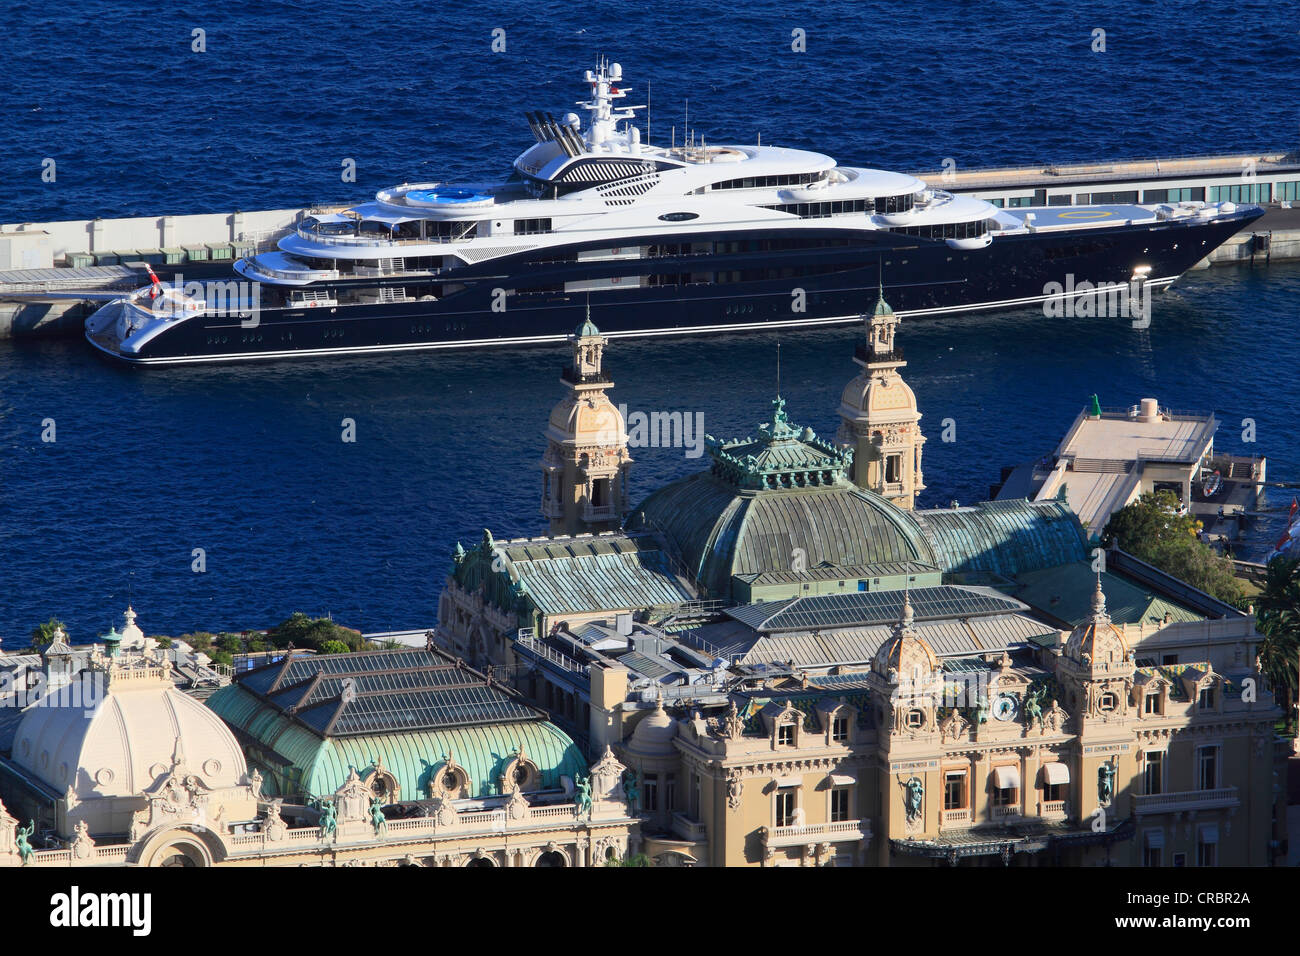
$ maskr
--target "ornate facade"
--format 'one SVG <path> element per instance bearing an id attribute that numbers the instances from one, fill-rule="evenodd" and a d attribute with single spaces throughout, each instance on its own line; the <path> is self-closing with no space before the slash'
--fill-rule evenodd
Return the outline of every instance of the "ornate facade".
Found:
<path id="1" fill-rule="evenodd" d="M 89 666 L 68 678 L 66 644 L 56 640 L 45 656 L 45 695 L 29 704 L 0 757 L 0 866 L 528 866 L 551 867 L 600 865 L 637 851 L 640 821 L 627 810 L 623 766 L 608 749 L 590 766 L 569 738 L 504 689 L 458 662 L 420 651 L 375 652 L 321 657 L 299 654 L 247 673 L 209 699 L 213 709 L 174 689 L 167 667 L 149 646 L 123 652 L 114 631 L 104 647 L 92 649 Z"/>
<path id="2" fill-rule="evenodd" d="M 866 673 L 789 677 L 757 687 L 737 685 L 726 708 L 685 706 L 671 724 L 651 711 L 659 753 L 648 763 L 636 724 L 620 752 L 639 777 L 644 801 L 647 775 L 655 775 L 656 805 L 642 808 L 647 853 L 676 855 L 703 865 L 1070 865 L 1191 866 L 1268 865 L 1281 834 L 1274 817 L 1276 756 L 1273 724 L 1281 713 L 1254 670 L 1227 678 L 1208 664 L 1142 668 L 1119 630 L 1110 625 L 1099 591 L 1093 617 L 1070 633 L 1058 648 L 994 661 L 940 659 L 914 629 L 910 606 Z M 664 780 L 674 780 L 672 805 L 664 805 Z M 679 756 L 676 764 L 666 758 L 669 743 Z"/>

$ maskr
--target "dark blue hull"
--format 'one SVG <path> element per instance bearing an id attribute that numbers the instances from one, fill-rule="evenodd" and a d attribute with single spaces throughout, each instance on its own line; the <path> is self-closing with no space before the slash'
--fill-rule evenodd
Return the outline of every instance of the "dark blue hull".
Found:
<path id="1" fill-rule="evenodd" d="M 834 241 L 821 249 L 780 249 L 782 231 L 765 232 L 762 251 L 754 251 L 754 232 L 714 234 L 712 253 L 622 260 L 535 262 L 526 253 L 444 273 L 437 281 L 456 284 L 457 290 L 431 301 L 410 301 L 314 308 L 262 308 L 257 328 L 242 328 L 238 317 L 204 314 L 177 323 L 147 343 L 137 355 L 110 354 L 136 363 L 153 364 L 555 342 L 566 337 L 588 312 L 604 334 L 615 336 L 688 334 L 852 322 L 874 305 L 881 275 L 889 304 L 904 317 L 1034 306 L 1052 297 L 1052 284 L 1126 284 L 1141 266 L 1153 287 L 1163 288 L 1261 215 L 1259 207 L 1243 207 L 1234 215 L 1209 221 L 1179 221 L 997 237 L 985 249 L 957 250 L 941 240 L 925 240 L 887 231 L 789 230 L 799 243 L 820 235 Z M 418 291 L 420 280 L 404 277 L 368 282 Z M 637 240 L 644 245 L 700 242 L 699 235 Z M 557 291 L 582 282 L 603 284 L 591 291 Z"/>

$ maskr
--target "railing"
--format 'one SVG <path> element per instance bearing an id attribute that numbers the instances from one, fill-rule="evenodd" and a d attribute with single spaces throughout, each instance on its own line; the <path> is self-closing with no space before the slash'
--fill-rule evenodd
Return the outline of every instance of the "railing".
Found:
<path id="1" fill-rule="evenodd" d="M 973 823 L 971 807 L 948 810 L 942 810 L 940 816 L 940 822 L 942 827 L 948 827 L 969 826 Z"/>
<path id="2" fill-rule="evenodd" d="M 547 661 L 565 670 L 589 676 L 590 669 L 588 665 L 584 665 L 555 650 L 535 637 L 530 627 L 521 630 L 514 640 L 517 644 Z"/>
<path id="3" fill-rule="evenodd" d="M 1045 801 L 1041 804 L 1040 815 L 1045 818 L 1050 818 L 1063 819 L 1066 815 L 1066 803 L 1063 799 L 1058 801 Z"/>
<path id="4" fill-rule="evenodd" d="M 341 274 L 338 270 L 316 270 L 305 268 L 299 271 L 291 272 L 270 268 L 257 261 L 255 257 L 243 259 L 247 268 L 257 273 L 275 278 L 294 280 L 337 280 Z"/>
<path id="5" fill-rule="evenodd" d="M 769 846 L 776 846 L 802 843 L 814 840 L 829 842 L 840 842 L 871 838 L 870 822 L 862 820 L 850 820 L 830 823 L 778 826 L 766 831 L 765 840 Z"/>
<path id="6" fill-rule="evenodd" d="M 1133 795 L 1134 812 L 1142 814 L 1165 812 L 1179 812 L 1193 810 L 1229 808 L 1239 806 L 1238 788 L 1234 786 L 1216 789 L 1174 792 L 1146 795 Z"/>
<path id="7" fill-rule="evenodd" d="M 353 234 L 331 234 L 321 233 L 299 227 L 296 231 L 300 237 L 310 241 L 331 245 L 366 246 L 388 246 L 419 245 L 462 241 L 465 237 L 450 237 L 406 238 L 402 239 L 386 237 L 381 235 L 367 236 L 360 236 Z"/>
<path id="8" fill-rule="evenodd" d="M 565 366 L 561 373 L 561 379 L 572 384 L 612 384 L 612 378 L 609 374 L 604 372 L 584 374 L 577 371 L 571 366 Z"/>
<path id="9" fill-rule="evenodd" d="M 683 839 L 694 842 L 703 842 L 707 837 L 706 830 L 703 824 L 692 819 L 683 812 L 675 812 L 672 816 L 672 832 Z"/>
<path id="10" fill-rule="evenodd" d="M 636 689 L 644 695 L 641 700 L 652 700 L 657 696 L 661 696 L 665 699 L 675 700 L 725 696 L 727 691 L 725 686 L 706 682 L 672 685 L 659 685 L 652 682 L 646 687 Z"/>
<path id="11" fill-rule="evenodd" d="M 682 602 L 674 606 L 672 612 L 675 616 L 682 617 L 711 615 L 719 612 L 727 606 L 727 602 L 722 600 L 705 600 L 701 601 L 694 601 Z"/>
<path id="12" fill-rule="evenodd" d="M 904 353 L 901 346 L 896 346 L 891 350 L 887 351 L 874 349 L 866 343 L 859 343 L 855 349 L 855 357 L 864 362 L 875 362 L 884 363 L 904 361 Z"/>
<path id="13" fill-rule="evenodd" d="M 583 518 L 587 521 L 598 521 L 614 519 L 618 517 L 618 511 L 617 506 L 612 504 L 600 505 L 593 505 L 589 503 L 585 503 L 583 507 Z"/>
<path id="14" fill-rule="evenodd" d="M 1010 806 L 995 806 L 991 808 L 991 816 L 994 821 L 1005 821 L 1023 816 L 1022 809 L 1018 803 Z"/>

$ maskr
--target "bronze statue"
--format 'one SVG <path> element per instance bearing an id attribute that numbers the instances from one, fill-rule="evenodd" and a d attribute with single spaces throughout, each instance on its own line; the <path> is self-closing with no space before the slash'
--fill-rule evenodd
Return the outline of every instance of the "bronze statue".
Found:
<path id="1" fill-rule="evenodd" d="M 629 770 L 623 781 L 623 785 L 625 796 L 629 805 L 635 809 L 639 808 L 639 772 Z"/>
<path id="2" fill-rule="evenodd" d="M 592 790 L 589 777 L 576 777 L 577 808 L 579 816 L 590 817 L 592 806 Z"/>
<path id="3" fill-rule="evenodd" d="M 321 800 L 315 801 L 320 812 L 320 838 L 325 839 L 334 835 L 337 829 L 336 808 L 332 800 Z"/>
<path id="4" fill-rule="evenodd" d="M 34 821 L 30 821 L 26 827 L 18 827 L 16 833 L 16 841 L 17 847 L 23 867 L 32 861 L 34 852 L 28 838 L 34 833 Z"/>
<path id="5" fill-rule="evenodd" d="M 1112 762 L 1107 761 L 1101 764 L 1098 770 L 1098 791 L 1100 803 L 1108 806 L 1114 794 L 1116 768 Z"/>
<path id="6" fill-rule="evenodd" d="M 924 793 L 924 787 L 922 781 L 917 777 L 913 776 L 903 785 L 905 790 L 904 797 L 905 807 L 908 821 L 913 822 L 921 816 Z"/>

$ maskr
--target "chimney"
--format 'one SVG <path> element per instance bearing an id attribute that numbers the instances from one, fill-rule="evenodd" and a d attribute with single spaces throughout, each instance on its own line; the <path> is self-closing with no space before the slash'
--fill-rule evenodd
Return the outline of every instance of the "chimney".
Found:
<path id="1" fill-rule="evenodd" d="M 1157 399 L 1153 398 L 1143 398 L 1140 403 L 1140 410 L 1139 421 L 1147 423 L 1154 422 L 1159 420 L 1159 408 Z"/>

